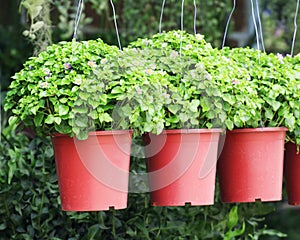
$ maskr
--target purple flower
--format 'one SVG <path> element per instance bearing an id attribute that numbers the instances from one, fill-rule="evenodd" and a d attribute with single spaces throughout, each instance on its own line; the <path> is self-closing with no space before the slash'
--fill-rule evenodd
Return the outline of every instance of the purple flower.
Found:
<path id="1" fill-rule="evenodd" d="M 72 68 L 71 64 L 69 63 L 64 63 L 64 68 L 67 70 Z"/>
<path id="2" fill-rule="evenodd" d="M 40 87 L 44 89 L 45 88 L 49 87 L 49 83 L 47 82 L 41 82 L 40 85 Z"/>
<path id="3" fill-rule="evenodd" d="M 240 83 L 238 79 L 233 79 L 232 82 L 232 84 L 236 85 Z"/>
<path id="4" fill-rule="evenodd" d="M 149 44 L 150 43 L 148 39 L 144 39 L 143 42 L 143 44 L 147 47 Z"/>
<path id="5" fill-rule="evenodd" d="M 45 69 L 44 72 L 44 74 L 48 76 L 52 76 L 52 74 L 50 70 L 49 69 Z"/>

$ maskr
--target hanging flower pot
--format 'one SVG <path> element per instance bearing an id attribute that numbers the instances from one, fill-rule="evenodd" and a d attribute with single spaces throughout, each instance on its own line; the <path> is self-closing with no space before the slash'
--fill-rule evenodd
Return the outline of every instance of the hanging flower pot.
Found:
<path id="1" fill-rule="evenodd" d="M 155 206 L 181 206 L 187 203 L 194 205 L 210 205 L 214 203 L 215 177 L 216 169 L 217 153 L 219 137 L 221 129 L 184 129 L 180 130 L 167 130 L 158 135 L 148 134 L 144 136 L 145 148 L 145 152 L 147 159 L 147 167 L 150 190 L 152 204 Z"/>
<path id="2" fill-rule="evenodd" d="M 285 176 L 286 188 L 288 199 L 288 203 L 291 205 L 299 205 L 300 203 L 300 174 L 299 176 L 300 170 L 300 155 L 297 151 L 297 146 L 293 143 L 289 142 L 285 144 Z"/>
<path id="3" fill-rule="evenodd" d="M 109 131 L 91 132 L 87 140 L 78 140 L 65 135 L 59 134 L 53 135 L 52 140 L 54 149 L 62 209 L 66 211 L 90 211 L 107 210 L 111 207 L 115 209 L 122 209 L 127 207 L 128 184 L 131 140 L 131 131 L 121 130 L 123 131 Z"/>
<path id="4" fill-rule="evenodd" d="M 220 186 L 221 198 L 223 202 L 255 202 L 256 200 L 265 201 L 277 201 L 282 199 L 283 158 L 285 134 L 287 129 L 278 127 L 279 128 L 253 128 L 232 130 L 227 132 L 224 146 L 220 155 L 218 162 L 218 174 Z"/>

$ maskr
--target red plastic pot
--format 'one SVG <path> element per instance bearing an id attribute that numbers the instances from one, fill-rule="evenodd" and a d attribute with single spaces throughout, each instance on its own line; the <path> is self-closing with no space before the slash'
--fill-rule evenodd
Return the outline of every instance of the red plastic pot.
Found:
<path id="1" fill-rule="evenodd" d="M 220 187 L 221 199 L 224 202 L 254 202 L 258 200 L 263 201 L 278 201 L 282 199 L 282 190 L 284 146 L 285 135 L 287 130 L 286 128 L 256 128 L 252 129 L 239 129 L 226 132 L 226 136 L 225 143 L 219 158 L 217 167 Z"/>
<path id="2" fill-rule="evenodd" d="M 62 134 L 57 134 L 52 137 L 52 141 L 55 155 L 58 179 L 62 209 L 66 211 L 91 211 L 108 210 L 109 208 L 122 209 L 127 207 L 128 184 L 131 140 L 131 131 L 109 131 L 91 132 L 87 140 L 78 140 Z"/>
<path id="3" fill-rule="evenodd" d="M 184 129 L 182 130 L 167 130 L 159 135 L 149 134 L 144 136 L 145 148 L 145 152 L 147 159 L 147 166 L 149 185 L 150 189 L 151 201 L 154 206 L 182 206 L 187 203 L 193 205 L 210 205 L 214 203 L 215 179 L 218 143 L 221 129 Z"/>
<path id="4" fill-rule="evenodd" d="M 300 204 L 300 153 L 297 153 L 297 148 L 295 144 L 290 142 L 289 142 L 285 144 L 285 178 L 286 188 L 288 199 L 288 203 L 291 205 L 295 205 L 295 206 Z"/>

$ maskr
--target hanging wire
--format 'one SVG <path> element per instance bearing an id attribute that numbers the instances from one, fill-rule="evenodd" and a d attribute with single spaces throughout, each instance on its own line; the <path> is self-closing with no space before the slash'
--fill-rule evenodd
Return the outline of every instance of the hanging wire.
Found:
<path id="1" fill-rule="evenodd" d="M 182 0 L 181 13 L 181 29 L 180 44 L 180 52 L 179 50 L 180 55 L 180 59 L 181 59 L 182 49 L 182 41 L 184 26 L 184 0 Z"/>
<path id="2" fill-rule="evenodd" d="M 258 50 L 260 50 L 259 36 L 258 29 L 256 21 L 256 19 L 254 7 L 253 0 L 251 0 L 252 13 L 253 21 L 255 29 L 256 36 L 257 46 Z"/>
<path id="3" fill-rule="evenodd" d="M 259 7 L 259 2 L 260 1 L 256 0 L 256 7 L 258 20 L 258 24 L 260 33 L 261 43 L 262 49 L 265 53 L 265 49 L 264 42 L 263 33 L 261 21 Z"/>
<path id="4" fill-rule="evenodd" d="M 224 34 L 223 39 L 222 48 L 224 48 L 226 39 L 229 26 L 230 22 L 232 18 L 232 16 L 236 8 L 236 0 L 234 0 L 233 5 L 233 7 L 227 21 Z"/>
<path id="5" fill-rule="evenodd" d="M 80 17 L 81 17 L 84 5 L 84 0 L 79 0 L 77 9 L 75 17 L 74 25 L 74 29 L 73 38 L 74 39 L 76 40 L 78 27 L 80 21 Z"/>
<path id="6" fill-rule="evenodd" d="M 159 24 L 159 33 L 163 32 L 162 31 L 162 22 L 163 14 L 165 6 L 165 2 L 167 1 L 163 0 L 161 11 L 160 19 Z"/>
<path id="7" fill-rule="evenodd" d="M 197 16 L 197 9 L 196 0 L 194 0 L 194 34 L 197 34 L 196 24 Z"/>
<path id="8" fill-rule="evenodd" d="M 184 29 L 184 0 L 182 0 L 181 13 L 181 31 L 185 30 Z"/>
<path id="9" fill-rule="evenodd" d="M 297 29 L 298 25 L 297 27 L 297 18 L 299 10 L 299 0 L 297 0 L 296 10 L 294 20 L 294 33 L 292 42 L 291 55 L 292 57 L 294 53 L 295 41 L 296 41 Z"/>
<path id="10" fill-rule="evenodd" d="M 121 42 L 120 39 L 118 27 L 117 23 L 117 19 L 114 5 L 112 1 L 113 0 L 110 0 L 111 8 L 112 6 L 113 15 L 114 23 L 117 37 L 118 43 L 120 50 L 122 50 Z"/>

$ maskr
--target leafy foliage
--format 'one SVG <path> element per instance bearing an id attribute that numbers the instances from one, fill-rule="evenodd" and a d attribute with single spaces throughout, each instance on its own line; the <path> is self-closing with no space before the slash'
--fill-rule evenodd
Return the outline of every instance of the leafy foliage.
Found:
<path id="1" fill-rule="evenodd" d="M 209 86 L 205 86 L 206 94 L 199 96 L 200 102 L 207 101 L 203 96 L 208 96 L 208 102 L 211 103 L 209 110 L 209 114 L 224 123 L 227 129 L 247 127 L 273 127 L 286 126 L 292 134 L 299 134 L 298 126 L 296 122 L 299 115 L 299 111 L 296 102 L 299 97 L 299 70 L 298 63 L 299 55 L 294 57 L 270 54 L 248 48 L 234 48 L 236 49 L 225 48 L 221 50 L 212 48 L 211 45 L 206 43 L 201 35 L 193 35 L 178 31 L 172 31 L 167 33 L 157 34 L 149 39 L 140 39 L 130 44 L 130 47 L 138 47 L 144 49 L 155 49 L 169 48 L 195 60 L 203 66 L 212 79 L 209 83 Z M 299 142 L 297 135 L 294 141 Z"/>
<path id="2" fill-rule="evenodd" d="M 46 51 L 41 52 L 37 57 L 32 57 L 24 64 L 24 68 L 13 76 L 14 80 L 11 85 L 6 99 L 4 109 L 8 110 L 12 109 L 13 116 L 10 118 L 10 122 L 14 122 L 19 123 L 24 122 L 25 125 L 31 127 L 36 130 L 38 134 L 49 134 L 57 131 L 66 134 L 72 135 L 73 118 L 72 111 L 80 86 L 86 79 L 97 65 L 100 65 L 103 58 L 109 54 L 113 55 L 118 53 L 118 48 L 105 44 L 101 39 L 79 42 L 74 41 L 70 42 L 63 42 L 48 47 Z"/>
<path id="3" fill-rule="evenodd" d="M 299 60 L 300 54 L 294 57 L 288 56 L 284 57 L 283 55 L 270 53 L 268 54 L 248 48 L 237 48 L 235 49 L 224 49 L 226 56 L 231 59 L 237 64 L 239 69 L 248 71 L 249 77 L 248 83 L 249 82 L 253 83 L 254 89 L 257 95 L 257 103 L 259 103 L 259 117 L 254 124 L 258 126 L 267 127 L 275 127 L 282 126 L 287 127 L 289 131 L 288 136 L 293 136 L 289 140 L 295 141 L 298 145 L 300 143 L 299 132 L 299 125 L 298 121 L 299 117 L 299 106 L 298 102 L 300 91 L 300 87 L 299 83 L 300 75 Z M 248 108 L 251 110 L 256 108 Z"/>

